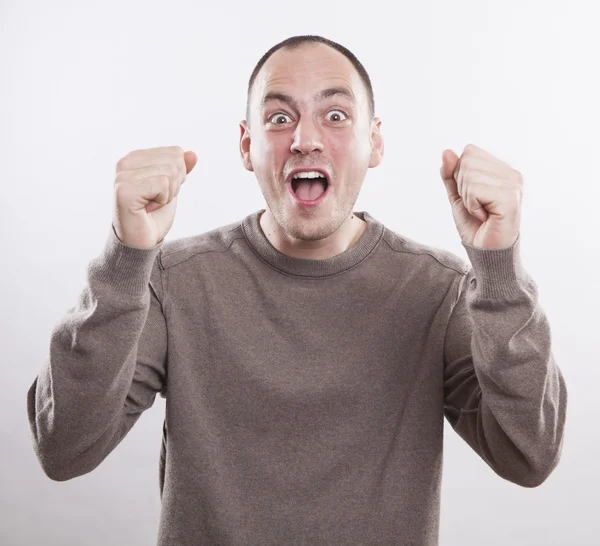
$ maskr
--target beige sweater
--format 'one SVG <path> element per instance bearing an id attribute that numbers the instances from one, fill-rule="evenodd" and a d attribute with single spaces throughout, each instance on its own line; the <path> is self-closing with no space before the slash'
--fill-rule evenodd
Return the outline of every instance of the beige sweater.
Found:
<path id="1" fill-rule="evenodd" d="M 564 380 L 551 352 L 550 328 L 534 282 L 521 265 L 518 240 L 509 250 L 483 250 L 464 244 L 471 266 L 452 253 L 424 245 L 392 232 L 366 212 L 356 212 L 368 225 L 357 243 L 340 255 L 324 260 L 299 259 L 278 253 L 261 231 L 258 210 L 239 222 L 199 235 L 162 243 L 145 251 L 123 245 L 111 229 L 104 251 L 89 263 L 87 281 L 76 306 L 64 314 L 51 335 L 48 358 L 26 396 L 33 444 L 44 471 L 54 480 L 68 480 L 91 471 L 116 447 L 159 392 L 167 400 L 160 469 L 161 516 L 158 545 L 276 546 L 309 545 L 437 545 L 438 541 L 444 415 L 456 431 L 498 475 L 524 487 L 540 485 L 557 465 L 561 451 L 567 396 Z"/>

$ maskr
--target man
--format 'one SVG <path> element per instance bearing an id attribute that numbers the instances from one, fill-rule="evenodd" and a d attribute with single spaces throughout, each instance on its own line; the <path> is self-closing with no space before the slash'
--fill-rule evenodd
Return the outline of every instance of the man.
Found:
<path id="1" fill-rule="evenodd" d="M 160 468 L 161 516 L 159 545 L 295 545 L 438 544 L 443 417 L 498 475 L 523 487 L 539 486 L 560 460 L 568 393 L 552 353 L 549 324 L 538 300 L 536 284 L 520 264 L 519 227 L 523 183 L 521 174 L 486 152 L 469 144 L 460 156 L 445 150 L 440 169 L 458 231 L 472 266 L 450 253 L 426 246 L 390 231 L 367 212 L 352 212 L 367 170 L 381 162 L 384 148 L 369 77 L 352 52 L 324 38 L 294 37 L 273 47 L 259 62 L 249 82 L 247 118 L 240 126 L 240 152 L 244 167 L 254 172 L 268 206 L 231 225 L 168 243 L 163 240 L 173 221 L 179 189 L 198 157 L 177 147 L 133 151 L 116 164 L 114 226 L 102 254 L 90 263 L 87 283 L 79 301 L 53 330 L 48 359 L 28 393 L 28 408 L 35 450 L 47 475 L 62 481 L 90 472 L 117 446 L 158 392 L 167 399 Z"/>

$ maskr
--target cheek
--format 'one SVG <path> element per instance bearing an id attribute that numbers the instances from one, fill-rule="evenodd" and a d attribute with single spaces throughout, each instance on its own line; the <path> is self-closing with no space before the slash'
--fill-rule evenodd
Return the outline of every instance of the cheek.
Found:
<path id="1" fill-rule="evenodd" d="M 282 138 L 277 138 L 277 135 L 264 134 L 252 140 L 250 150 L 251 156 L 255 157 L 258 162 L 262 163 L 271 164 L 277 161 L 277 158 L 284 154 L 289 148 Z"/>
<path id="2" fill-rule="evenodd" d="M 277 179 L 289 155 L 289 146 L 283 142 L 283 139 L 264 134 L 259 138 L 255 138 L 251 143 L 250 152 L 250 156 L 255 173 L 261 184 L 265 184 L 269 185 L 276 184 Z"/>
<path id="3" fill-rule="evenodd" d="M 355 163 L 363 161 L 365 154 L 370 155 L 370 144 L 369 139 L 353 132 L 344 134 L 336 135 L 329 140 L 328 147 L 331 153 L 334 158 L 341 158 L 350 163 Z"/>
<path id="4" fill-rule="evenodd" d="M 344 164 L 351 160 L 355 153 L 356 142 L 352 134 L 340 132 L 340 133 L 329 135 L 329 137 L 325 143 L 326 154 L 330 156 L 332 160 L 338 164 L 338 168 L 343 168 Z"/>

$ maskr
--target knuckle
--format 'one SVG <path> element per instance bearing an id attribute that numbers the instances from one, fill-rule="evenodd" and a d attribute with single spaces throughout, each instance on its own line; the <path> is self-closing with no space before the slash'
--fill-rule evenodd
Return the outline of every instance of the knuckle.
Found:
<path id="1" fill-rule="evenodd" d="M 515 169 L 513 169 L 513 176 L 516 182 L 520 185 L 522 185 L 524 182 L 524 178 L 521 172 Z"/>
<path id="2" fill-rule="evenodd" d="M 117 172 L 115 176 L 115 185 L 121 185 L 127 181 L 127 173 L 122 170 L 117 170 Z"/>
<path id="3" fill-rule="evenodd" d="M 124 156 L 117 161 L 116 167 L 116 171 L 117 173 L 123 170 L 125 170 L 128 159 L 130 156 L 130 154 L 126 154 L 128 155 Z"/>
<path id="4" fill-rule="evenodd" d="M 474 144 L 470 143 L 465 146 L 462 156 L 463 155 L 467 158 L 476 154 L 477 148 Z"/>
<path id="5" fill-rule="evenodd" d="M 115 188 L 115 195 L 118 201 L 121 201 L 127 198 L 130 194 L 130 189 L 125 185 L 120 184 L 122 185 L 117 185 Z"/>

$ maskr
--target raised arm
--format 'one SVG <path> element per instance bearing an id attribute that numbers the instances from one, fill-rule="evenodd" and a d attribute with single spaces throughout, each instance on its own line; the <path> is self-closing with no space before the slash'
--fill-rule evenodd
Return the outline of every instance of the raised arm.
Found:
<path id="1" fill-rule="evenodd" d="M 156 392 L 165 392 L 167 343 L 166 323 L 161 304 L 163 292 L 159 255 L 163 240 L 173 224 L 180 188 L 197 161 L 197 156 L 177 146 L 133 150 L 117 162 L 114 182 L 115 194 L 112 228 L 102 254 L 89 264 L 86 284 L 75 307 L 69 310 L 53 330 L 46 362 L 27 393 L 27 408 L 35 451 L 46 474 L 56 480 L 66 480 L 91 471 L 117 446 L 145 409 L 153 404 Z"/>
<path id="2" fill-rule="evenodd" d="M 457 299 L 448 324 L 445 343 L 445 415 L 454 429 L 485 461 L 497 474 L 510 481 L 526 487 L 537 487 L 547 478 L 559 461 L 566 418 L 567 392 L 564 379 L 551 351 L 551 332 L 547 318 L 539 303 L 537 286 L 521 265 L 519 252 L 520 238 L 512 247 L 498 250 L 485 250 L 464 244 L 473 267 L 456 281 Z"/>
<path id="3" fill-rule="evenodd" d="M 143 412 L 153 404 L 156 393 L 165 390 L 167 342 L 165 320 L 160 304 L 161 280 L 157 259 L 159 249 L 137 249 L 122 244 L 111 228 L 111 234 L 101 255 L 89 263 L 86 285 L 80 295 L 77 305 L 64 315 L 53 330 L 45 363 L 27 393 L 27 408 L 34 449 L 44 471 L 51 479 L 63 481 L 90 472 L 118 445 Z"/>

